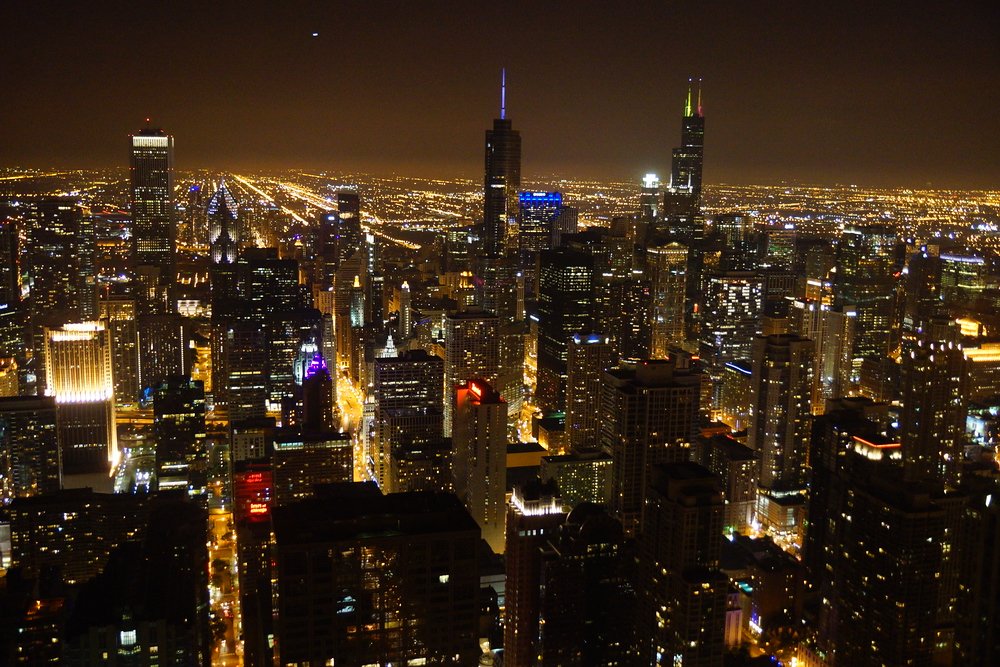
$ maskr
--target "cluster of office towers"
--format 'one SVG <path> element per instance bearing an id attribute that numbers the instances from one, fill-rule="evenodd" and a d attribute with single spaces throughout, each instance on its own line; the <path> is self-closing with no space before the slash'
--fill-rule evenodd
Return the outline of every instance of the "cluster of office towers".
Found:
<path id="1" fill-rule="evenodd" d="M 99 577 L 128 576 L 112 544 L 179 537 L 160 506 L 182 496 L 202 529 L 215 482 L 234 511 L 246 664 L 722 665 L 725 654 L 749 643 L 813 664 L 988 664 L 997 658 L 998 603 L 995 437 L 1000 356 L 982 300 L 992 259 L 930 239 L 908 239 L 884 224 L 850 223 L 830 238 L 815 238 L 735 212 L 704 219 L 701 198 L 705 122 L 699 85 L 688 92 L 669 180 L 643 179 L 637 212 L 583 230 L 560 193 L 521 191 L 521 137 L 506 114 L 506 96 L 486 140 L 482 223 L 450 229 L 419 253 L 404 253 L 365 231 L 358 192 L 339 188 L 313 223 L 285 236 L 276 233 L 279 208 L 238 199 L 238 180 L 207 182 L 191 187 L 178 225 L 171 136 L 149 128 L 132 137 L 131 216 L 91 212 L 69 199 L 35 200 L 0 227 L 0 250 L 16 269 L 0 271 L 0 333 L 10 397 L 0 399 L 0 463 L 15 566 L 31 577 L 53 568 L 101 609 Z M 184 547 L 184 599 L 138 616 L 119 613 L 99 631 L 57 605 L 18 621 L 38 648 L 83 665 L 101 631 L 112 650 L 150 659 L 156 628 L 178 628 L 176 654 L 205 660 L 204 592 L 190 586 L 204 556 Z M 98 284 L 94 227 L 130 223 L 129 260 L 118 283 Z M 62 489 L 109 474 L 113 463 L 124 483 L 116 496 Z M 337 410 L 337 379 L 349 392 L 350 415 Z M 198 270 L 178 266 L 195 246 L 203 249 Z M 154 463 L 122 472 L 122 456 Z M 208 292 L 192 291 L 190 275 L 204 275 Z"/>

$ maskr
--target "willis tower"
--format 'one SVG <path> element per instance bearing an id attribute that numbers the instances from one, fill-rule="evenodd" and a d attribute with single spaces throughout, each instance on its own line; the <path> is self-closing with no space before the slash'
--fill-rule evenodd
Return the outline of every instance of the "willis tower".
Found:
<path id="1" fill-rule="evenodd" d="M 692 87 L 689 81 L 681 129 L 681 146 L 673 149 L 670 183 L 664 195 L 663 213 L 658 222 L 658 236 L 665 236 L 688 247 L 685 290 L 686 338 L 695 340 L 699 335 L 698 320 L 704 257 L 704 221 L 701 214 L 702 171 L 704 151 L 704 129 L 705 125 L 701 99 L 701 85 L 699 80 L 696 105 L 692 105 Z"/>
<path id="2" fill-rule="evenodd" d="M 700 217 L 700 197 L 702 185 L 702 171 L 704 151 L 704 134 L 705 122 L 702 110 L 700 82 L 697 97 L 697 106 L 692 106 L 692 89 L 689 81 L 681 130 L 681 146 L 673 148 L 671 176 L 664 198 L 664 231 L 676 237 L 682 242 L 690 244 L 701 240 L 704 232 L 703 223 Z"/>

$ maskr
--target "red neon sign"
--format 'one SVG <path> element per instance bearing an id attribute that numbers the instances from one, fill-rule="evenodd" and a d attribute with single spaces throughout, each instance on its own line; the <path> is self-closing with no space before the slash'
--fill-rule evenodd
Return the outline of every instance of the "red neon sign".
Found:
<path id="1" fill-rule="evenodd" d="M 266 514 L 269 510 L 267 503 L 251 502 L 249 508 L 249 513 L 255 515 Z"/>

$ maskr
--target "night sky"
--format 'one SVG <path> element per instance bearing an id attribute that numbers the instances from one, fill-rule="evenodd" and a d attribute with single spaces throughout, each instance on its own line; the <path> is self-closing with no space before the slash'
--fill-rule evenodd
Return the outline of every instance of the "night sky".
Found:
<path id="1" fill-rule="evenodd" d="M 677 144 L 686 78 L 704 77 L 706 127 L 705 182 L 1000 187 L 1000 11 L 991 2 L 550 2 L 135 2 L 7 2 L 0 4 L 0 166 L 95 167 L 126 164 L 127 136 L 148 116 L 175 136 L 177 168 L 317 168 L 426 176 L 481 176 L 483 132 L 497 113 L 500 66 L 508 68 L 508 114 L 522 134 L 525 179 L 558 175 L 637 180 L 646 171 L 668 172 L 670 148 Z"/>

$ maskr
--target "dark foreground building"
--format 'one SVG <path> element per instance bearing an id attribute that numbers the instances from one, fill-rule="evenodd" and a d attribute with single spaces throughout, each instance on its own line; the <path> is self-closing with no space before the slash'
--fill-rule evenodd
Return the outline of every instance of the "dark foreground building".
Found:
<path id="1" fill-rule="evenodd" d="M 382 496 L 373 484 L 336 484 L 318 488 L 316 497 L 273 510 L 276 653 L 280 664 L 394 665 L 431 664 L 471 665 L 478 659 L 479 583 L 477 556 L 480 528 L 453 494 L 429 492 L 398 493 Z"/>

